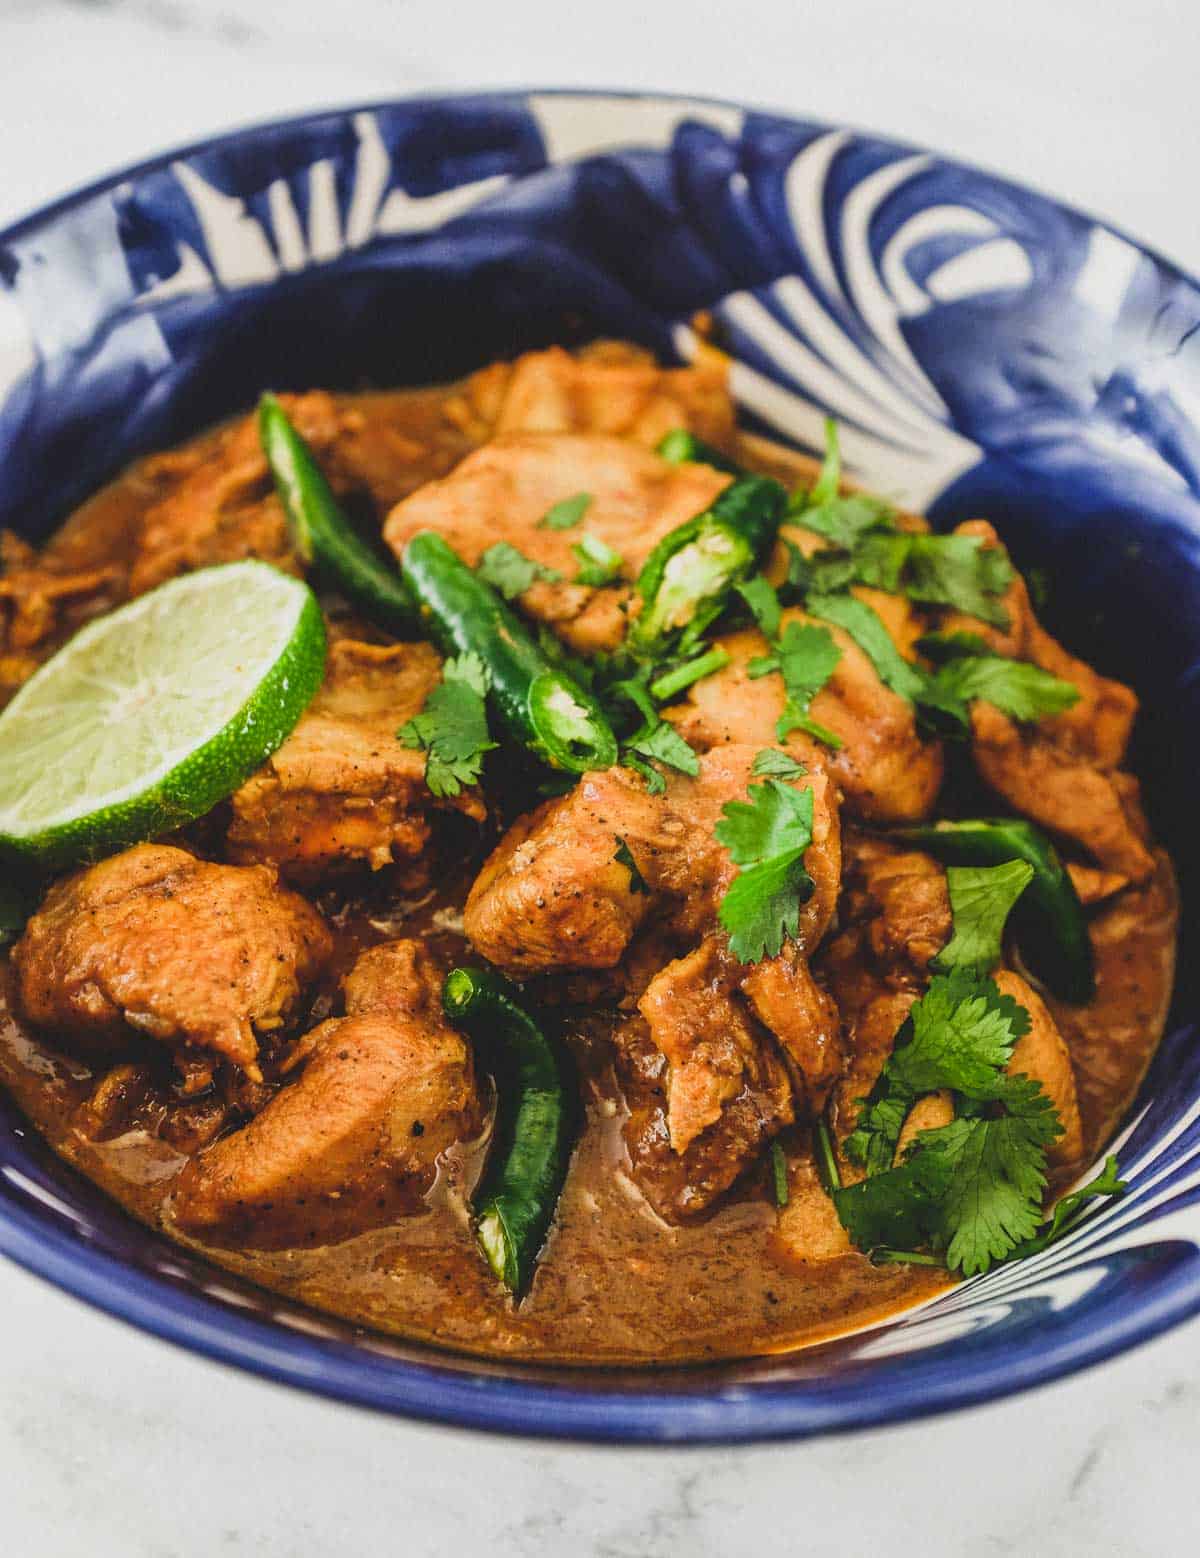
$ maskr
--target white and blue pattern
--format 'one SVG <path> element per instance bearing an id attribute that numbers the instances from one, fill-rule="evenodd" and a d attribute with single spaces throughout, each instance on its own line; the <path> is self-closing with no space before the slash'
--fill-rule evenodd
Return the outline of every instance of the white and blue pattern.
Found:
<path id="1" fill-rule="evenodd" d="M 163 158 L 74 196 L 0 235 L 0 522 L 37 537 L 132 455 L 169 443 L 251 401 L 259 388 L 441 379 L 515 349 L 606 332 L 688 359 L 693 313 L 710 309 L 735 360 L 733 387 L 746 416 L 773 434 L 816 449 L 825 413 L 839 418 L 847 460 L 875 487 L 947 524 L 983 512 L 999 522 L 1018 559 L 1052 574 L 1054 622 L 1085 655 L 1137 684 L 1145 702 L 1140 757 L 1156 818 L 1190 887 L 1200 835 L 1192 819 L 1200 737 L 1200 293 L 1193 282 L 1119 234 L 1049 200 L 980 172 L 874 138 L 720 104 L 668 98 L 541 93 L 406 101 L 253 129 Z M 611 1439 L 702 1440 L 799 1434 L 914 1416 L 1034 1384 L 1109 1355 L 1200 1309 L 1200 1048 L 1194 1043 L 1189 923 L 1175 1021 L 1120 1142 L 1129 1196 L 1096 1209 L 1057 1247 L 973 1281 L 889 1324 L 801 1354 L 682 1373 L 574 1374 L 470 1363 L 368 1335 L 245 1286 L 140 1228 L 55 1159 L 9 1105 L 0 1104 L 0 1248 L 68 1289 L 157 1333 L 278 1379 L 385 1409 L 492 1428 Z"/>

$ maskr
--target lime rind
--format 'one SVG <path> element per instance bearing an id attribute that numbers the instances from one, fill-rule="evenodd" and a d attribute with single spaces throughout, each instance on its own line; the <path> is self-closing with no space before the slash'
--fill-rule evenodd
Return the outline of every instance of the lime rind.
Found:
<path id="1" fill-rule="evenodd" d="M 101 858 L 129 845 L 170 831 L 202 815 L 240 786 L 286 740 L 323 680 L 326 644 L 321 610 L 307 585 L 262 563 L 247 561 L 198 571 L 173 581 L 85 627 L 23 687 L 0 717 L 0 848 L 46 869 Z"/>

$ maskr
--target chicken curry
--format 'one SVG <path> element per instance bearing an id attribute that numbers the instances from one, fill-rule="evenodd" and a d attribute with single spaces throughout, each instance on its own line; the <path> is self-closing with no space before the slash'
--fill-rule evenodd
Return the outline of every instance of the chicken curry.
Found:
<path id="1" fill-rule="evenodd" d="M 583 1363 L 683 1361 L 786 1349 L 877 1319 L 1043 1242 L 1095 1204 L 1078 1194 L 1053 1226 L 1047 1209 L 1098 1156 L 1137 1089 L 1166 1020 L 1178 918 L 1171 864 L 1152 839 L 1125 759 L 1137 699 L 1049 636 L 995 529 L 980 518 L 944 536 L 841 479 L 835 428 L 823 466 L 737 429 L 720 354 L 666 369 L 635 347 L 599 342 L 577 353 L 543 350 L 436 389 L 284 396 L 132 468 L 85 504 L 42 550 L 0 537 L 0 827 L 8 949 L 0 957 L 0 1081 L 59 1154 L 145 1222 L 261 1286 L 369 1326 L 478 1354 Z M 260 679 L 234 745 L 143 756 L 180 697 L 147 661 L 162 640 L 199 685 L 253 636 L 275 603 L 290 612 L 287 673 Z M 30 734 L 75 656 L 74 687 L 101 686 L 100 655 L 122 688 L 99 733 L 147 783 L 138 794 L 58 796 L 53 821 L 27 822 L 51 736 Z M 1111 1161 L 1087 1194 L 1120 1193 Z"/>

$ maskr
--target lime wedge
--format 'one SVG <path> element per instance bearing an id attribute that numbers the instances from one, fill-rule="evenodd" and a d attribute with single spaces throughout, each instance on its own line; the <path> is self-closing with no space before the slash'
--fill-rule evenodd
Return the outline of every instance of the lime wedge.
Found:
<path id="1" fill-rule="evenodd" d="M 48 868 L 99 858 L 200 817 L 241 785 L 288 736 L 323 680 L 326 642 L 322 614 L 309 587 L 261 562 L 247 561 L 202 570 L 173 580 L 85 627 L 26 683 L 0 716 L 0 847 Z"/>

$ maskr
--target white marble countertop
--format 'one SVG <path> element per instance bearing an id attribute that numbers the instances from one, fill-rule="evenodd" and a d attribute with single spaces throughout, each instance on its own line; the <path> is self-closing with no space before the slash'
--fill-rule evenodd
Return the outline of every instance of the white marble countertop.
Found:
<path id="1" fill-rule="evenodd" d="M 290 1558 L 383 1551 L 441 1554 L 476 1537 L 491 1557 L 760 1558 L 763 1553 L 843 1554 L 877 1548 L 901 1554 L 1155 1554 L 1200 1538 L 1200 1514 L 1191 1481 L 1200 1447 L 1200 1327 L 1193 1325 L 1087 1375 L 1020 1399 L 919 1425 L 794 1446 L 684 1452 L 598 1450 L 500 1441 L 385 1420 L 284 1391 L 195 1359 L 86 1309 L 3 1262 L 0 1269 L 0 1547 L 15 1558 L 206 1558 L 225 1553 Z M 1197 24 L 1192 0 L 1145 0 L 1125 8 L 1086 0 L 973 0 L 843 1 L 609 0 L 591 10 L 551 0 L 511 0 L 504 6 L 424 0 L 98 0 L 0 0 L 0 221 L 125 161 L 231 124 L 321 105 L 452 86 L 550 84 L 658 87 L 724 95 L 864 125 L 961 154 L 1102 213 L 1192 269 L 1200 269 L 1200 158 L 1193 81 Z"/>

